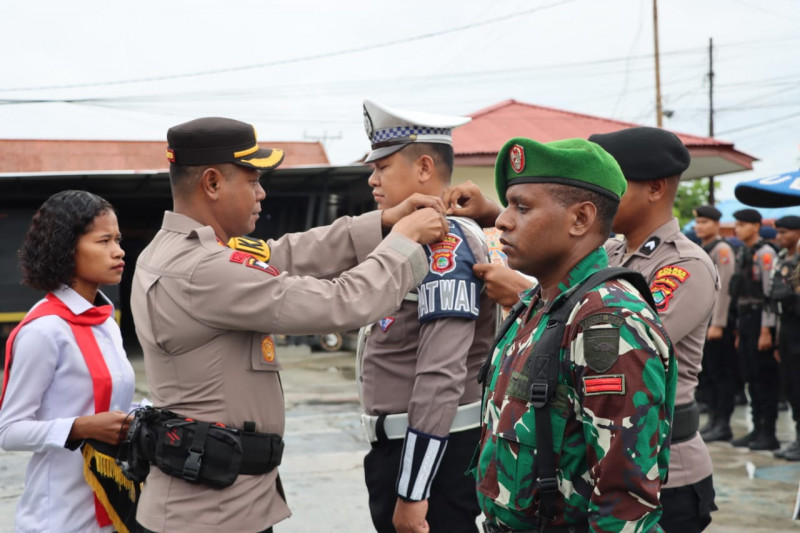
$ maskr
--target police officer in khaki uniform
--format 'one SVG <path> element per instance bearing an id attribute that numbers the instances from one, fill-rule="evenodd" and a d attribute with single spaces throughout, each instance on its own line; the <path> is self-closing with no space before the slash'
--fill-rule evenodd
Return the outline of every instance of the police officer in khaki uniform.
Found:
<path id="1" fill-rule="evenodd" d="M 364 461 L 372 521 L 378 532 L 445 531 L 476 532 L 475 521 L 479 511 L 473 480 L 465 475 L 480 436 L 480 388 L 476 376 L 493 338 L 496 306 L 489 301 L 472 266 L 489 262 L 483 231 L 471 220 L 451 216 L 449 232 L 442 240 L 425 246 L 429 271 L 422 284 L 403 301 L 402 305 L 371 326 L 360 359 L 360 383 L 365 414 L 362 420 L 371 448 Z M 373 150 L 365 160 L 375 168 L 369 181 L 380 209 L 387 209 L 416 193 L 440 196 L 449 184 L 453 162 L 451 130 L 470 119 L 394 109 L 369 100 L 364 102 L 365 127 Z"/>
<path id="2" fill-rule="evenodd" d="M 606 244 L 610 265 L 626 267 L 642 273 L 650 285 L 663 324 L 675 347 L 678 370 L 668 481 L 660 493 L 664 512 L 659 523 L 667 533 L 701 531 L 711 522 L 710 512 L 715 510 L 711 457 L 698 431 L 698 413 L 695 401 L 695 391 L 702 362 L 703 348 L 719 285 L 716 269 L 707 254 L 682 233 L 672 209 L 681 174 L 689 165 L 690 157 L 687 149 L 674 134 L 657 128 L 637 127 L 605 134 L 596 134 L 588 137 L 614 156 L 628 181 L 628 188 L 622 199 L 612 227 L 614 232 L 625 236 L 623 240 L 611 239 Z"/>
<path id="3" fill-rule="evenodd" d="M 225 246 L 230 238 L 253 232 L 265 193 L 259 181 L 262 172 L 278 167 L 284 156 L 280 150 L 259 147 L 252 125 L 225 118 L 201 118 L 170 128 L 167 137 L 174 211 L 166 211 L 161 229 L 139 257 L 133 281 L 131 306 L 139 340 L 143 348 L 148 387 L 155 405 L 199 422 L 223 424 L 256 435 L 282 436 L 284 429 L 284 406 L 272 333 L 299 334 L 350 329 L 388 314 L 401 303 L 403 296 L 423 279 L 428 272 L 425 254 L 419 244 L 441 239 L 447 226 L 443 215 L 431 208 L 414 209 L 427 203 L 436 206 L 440 199 L 417 199 L 395 210 L 339 219 L 330 226 L 269 241 L 260 258 Z M 259 474 L 239 474 L 231 486 L 220 489 L 201 483 L 189 483 L 182 478 L 151 468 L 138 506 L 137 521 L 151 531 L 238 532 L 271 531 L 272 525 L 290 516 L 275 466 Z M 244 454 L 241 464 L 260 465 L 262 454 Z M 181 445 L 171 432 L 162 446 Z M 204 455 L 198 459 L 207 463 L 217 458 Z M 381 232 L 394 225 L 383 241 Z M 414 213 L 398 220 L 403 212 Z"/>
<path id="4" fill-rule="evenodd" d="M 772 274 L 768 296 L 768 306 L 778 317 L 776 335 L 776 352 L 779 358 L 781 383 L 783 391 L 791 406 L 796 432 L 796 439 L 780 450 L 774 452 L 775 457 L 793 461 L 800 461 L 800 385 L 800 320 L 800 285 L 798 269 L 800 258 L 797 248 L 800 237 L 800 216 L 786 215 L 775 221 L 778 244 L 781 248 L 778 260 Z"/>
<path id="5" fill-rule="evenodd" d="M 768 292 L 770 276 L 776 261 L 776 251 L 770 244 L 760 239 L 761 215 L 756 209 L 744 209 L 734 212 L 736 236 L 745 244 L 737 250 L 735 274 L 731 284 L 731 294 L 737 308 L 738 355 L 744 381 L 747 387 L 750 402 L 753 430 L 747 434 L 730 442 L 737 447 L 747 447 L 753 450 L 775 450 L 779 448 L 775 425 L 777 420 L 780 387 L 777 362 L 773 356 L 775 316 L 765 305 L 765 299 Z"/>
<path id="6" fill-rule="evenodd" d="M 735 327 L 734 320 L 729 320 L 730 308 L 729 286 L 734 270 L 734 251 L 731 245 L 720 236 L 719 223 L 721 212 L 713 206 L 704 205 L 694 208 L 695 222 L 695 232 L 719 273 L 720 285 L 708 330 L 704 350 L 701 379 L 705 379 L 707 387 L 709 410 L 708 424 L 700 431 L 704 442 L 721 441 L 729 441 L 732 437 L 730 421 L 735 405 L 735 398 L 738 380 L 738 365 L 732 363 L 736 358 L 733 343 Z"/>

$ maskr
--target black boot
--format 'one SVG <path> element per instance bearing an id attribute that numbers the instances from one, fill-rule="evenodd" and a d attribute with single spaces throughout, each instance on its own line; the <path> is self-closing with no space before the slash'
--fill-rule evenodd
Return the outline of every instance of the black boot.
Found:
<path id="1" fill-rule="evenodd" d="M 795 440 L 785 447 L 772 453 L 775 458 L 779 458 L 786 459 L 786 454 L 791 454 L 791 457 L 798 457 L 795 459 L 787 459 L 794 461 L 800 460 L 800 440 Z"/>
<path id="2" fill-rule="evenodd" d="M 780 448 L 780 444 L 776 437 L 775 426 L 775 420 L 762 422 L 760 430 L 752 441 L 748 445 L 749 450 L 776 450 Z"/>
<path id="3" fill-rule="evenodd" d="M 721 417 L 716 420 L 716 424 L 705 431 L 701 432 L 701 437 L 705 442 L 724 441 L 730 441 L 733 437 L 729 422 L 725 418 Z"/>

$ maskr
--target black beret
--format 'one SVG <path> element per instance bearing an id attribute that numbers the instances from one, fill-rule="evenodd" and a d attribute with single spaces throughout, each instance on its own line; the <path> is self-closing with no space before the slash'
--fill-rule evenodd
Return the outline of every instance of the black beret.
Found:
<path id="1" fill-rule="evenodd" d="M 720 211 L 714 207 L 710 205 L 702 205 L 694 208 L 694 213 L 695 217 L 702 217 L 714 220 L 715 221 L 719 221 L 722 215 Z"/>
<path id="2" fill-rule="evenodd" d="M 742 209 L 734 212 L 733 215 L 735 219 L 742 222 L 757 223 L 761 223 L 762 217 L 759 211 L 752 209 Z"/>
<path id="3" fill-rule="evenodd" d="M 273 169 L 283 161 L 284 153 L 281 149 L 263 148 L 258 145 L 255 128 L 251 125 L 237 120 L 219 117 L 207 117 L 197 119 L 171 127 L 167 134 L 168 145 L 166 158 L 172 163 L 180 165 L 201 165 L 221 163 L 231 163 L 241 166 L 263 170 Z"/>
<path id="4" fill-rule="evenodd" d="M 775 221 L 775 228 L 781 228 L 795 230 L 800 229 L 800 216 L 792 215 L 787 215 L 782 217 L 781 217 Z"/>
<path id="5" fill-rule="evenodd" d="M 616 159 L 628 181 L 646 181 L 680 175 L 690 164 L 690 155 L 688 150 L 676 135 L 671 132 L 659 128 L 647 127 L 634 127 L 615 132 L 590 135 L 589 140 L 598 144 L 608 152 Z"/>

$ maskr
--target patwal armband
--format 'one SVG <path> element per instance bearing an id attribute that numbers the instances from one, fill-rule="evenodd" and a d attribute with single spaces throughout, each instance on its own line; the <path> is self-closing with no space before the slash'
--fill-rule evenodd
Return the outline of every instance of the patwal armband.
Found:
<path id="1" fill-rule="evenodd" d="M 399 497 L 407 501 L 421 501 L 429 498 L 431 484 L 440 465 L 446 449 L 448 437 L 439 437 L 416 431 L 408 427 L 403 447 L 397 485 L 397 493 Z"/>

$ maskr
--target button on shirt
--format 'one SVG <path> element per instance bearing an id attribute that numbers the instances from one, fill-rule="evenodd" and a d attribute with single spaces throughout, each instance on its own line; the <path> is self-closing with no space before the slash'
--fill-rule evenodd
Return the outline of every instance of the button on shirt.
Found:
<path id="1" fill-rule="evenodd" d="M 25 486 L 16 511 L 15 526 L 17 532 L 81 532 L 112 531 L 112 527 L 99 528 L 96 521 L 93 494 L 83 475 L 83 459 L 79 450 L 66 449 L 65 444 L 76 417 L 95 414 L 93 383 L 83 356 L 68 323 L 58 316 L 44 316 L 27 324 L 18 332 L 13 347 L 13 363 L 4 402 L 0 414 L 0 448 L 12 451 L 32 451 L 33 455 L 26 471 Z M 119 328 L 112 316 L 102 324 L 91 327 L 112 378 L 110 410 L 128 411 L 134 394 L 134 373 L 124 351 Z M 53 292 L 74 314 L 81 314 L 93 306 L 72 289 L 65 286 Z"/>

